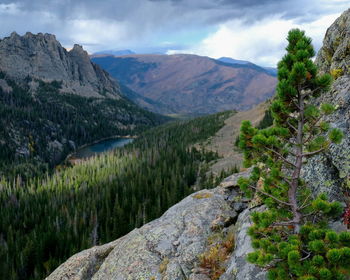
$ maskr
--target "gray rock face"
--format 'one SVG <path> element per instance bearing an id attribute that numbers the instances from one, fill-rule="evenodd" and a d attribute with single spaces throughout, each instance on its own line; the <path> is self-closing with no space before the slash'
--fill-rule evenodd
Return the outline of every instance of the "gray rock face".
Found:
<path id="1" fill-rule="evenodd" d="M 326 153 L 312 157 L 303 169 L 303 176 L 315 193 L 325 192 L 329 194 L 330 198 L 342 201 L 345 199 L 343 192 L 345 189 L 350 187 L 350 87 L 350 73 L 348 70 L 350 66 L 350 9 L 342 14 L 332 25 L 327 31 L 324 41 L 324 45 L 318 54 L 316 61 L 319 68 L 324 72 L 331 72 L 335 69 L 342 69 L 341 73 L 334 82 L 330 91 L 322 95 L 317 101 L 317 103 L 331 103 L 338 109 L 331 115 L 324 118 L 329 122 L 333 128 L 338 128 L 342 130 L 344 134 L 344 138 L 341 144 L 337 145 L 332 145 Z"/>
<path id="2" fill-rule="evenodd" d="M 47 82 L 52 81 L 62 81 L 62 91 L 86 96 L 90 96 L 101 97 L 106 96 L 114 98 L 119 98 L 120 91 L 118 83 L 99 67 L 91 62 L 87 53 L 81 46 L 76 45 L 68 52 L 56 39 L 54 35 L 41 33 L 34 35 L 28 32 L 24 36 L 20 36 L 14 32 L 10 37 L 3 38 L 0 42 L 0 70 L 13 79 L 18 80 L 23 80 L 29 77 L 42 80 Z"/>
<path id="3" fill-rule="evenodd" d="M 225 273 L 220 277 L 220 280 L 266 280 L 266 272 L 263 271 L 256 266 L 247 262 L 246 259 L 247 254 L 253 251 L 250 238 L 247 233 L 248 228 L 251 226 L 252 222 L 250 218 L 251 213 L 257 211 L 264 211 L 264 207 L 259 207 L 257 208 L 244 210 L 239 216 L 236 225 L 235 245 L 235 249 L 233 253 L 228 262 L 227 268 Z"/>
<path id="4" fill-rule="evenodd" d="M 338 108 L 332 115 L 326 117 L 325 120 L 330 122 L 332 127 L 342 129 L 344 136 L 342 143 L 338 145 L 331 145 L 330 149 L 325 153 L 312 157 L 306 165 L 304 166 L 302 175 L 307 182 L 316 193 L 323 192 L 328 193 L 331 199 L 343 201 L 344 198 L 343 191 L 346 187 L 349 187 L 350 173 L 350 88 L 350 76 L 345 75 L 338 78 L 334 83 L 331 91 L 325 94 L 319 98 L 318 102 L 322 103 L 325 102 L 333 104 Z"/>
<path id="5" fill-rule="evenodd" d="M 316 63 L 317 63 L 321 72 L 326 73 L 336 69 L 341 69 L 342 73 L 341 74 L 350 74 L 350 27 L 350 9 L 348 9 L 329 27 L 324 38 L 323 45 L 318 54 L 316 59 Z"/>

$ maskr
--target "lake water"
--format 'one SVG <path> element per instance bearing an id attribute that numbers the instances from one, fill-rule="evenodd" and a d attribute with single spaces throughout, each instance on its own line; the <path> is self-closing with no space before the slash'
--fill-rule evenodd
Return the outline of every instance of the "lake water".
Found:
<path id="1" fill-rule="evenodd" d="M 127 144 L 132 142 L 135 139 L 131 138 L 112 138 L 114 139 L 110 139 L 104 140 L 99 142 L 79 149 L 71 156 L 71 158 L 78 159 L 85 159 L 101 153 L 122 147 Z"/>

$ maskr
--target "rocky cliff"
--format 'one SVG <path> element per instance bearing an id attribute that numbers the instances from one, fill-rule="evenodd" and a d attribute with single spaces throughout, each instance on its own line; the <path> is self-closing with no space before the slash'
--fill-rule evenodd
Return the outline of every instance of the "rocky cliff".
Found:
<path id="1" fill-rule="evenodd" d="M 324 119 L 331 123 L 332 127 L 341 129 L 344 133 L 344 139 L 340 145 L 331 145 L 330 149 L 324 154 L 315 156 L 306 164 L 303 174 L 304 177 L 314 190 L 320 190 L 327 193 L 332 197 L 345 202 L 348 198 L 344 194 L 344 190 L 350 188 L 350 89 L 350 9 L 348 9 L 329 27 L 324 38 L 323 45 L 318 54 L 316 59 L 316 63 L 322 73 L 330 73 L 334 79 L 331 90 L 317 99 L 317 103 L 330 103 L 336 106 L 337 110 L 331 115 Z"/>
<path id="2" fill-rule="evenodd" d="M 247 172 L 228 177 L 215 189 L 201 191 L 190 196 L 171 208 L 160 218 L 146 225 L 111 243 L 98 247 L 91 248 L 72 257 L 49 276 L 47 280 L 73 279 L 77 280 L 100 279 L 173 279 L 209 280 L 215 268 L 206 266 L 206 258 L 219 253 L 227 240 L 227 236 L 233 232 L 234 238 L 234 250 L 220 258 L 222 266 L 220 280 L 236 279 L 241 280 L 265 280 L 265 273 L 245 261 L 246 254 L 252 249 L 246 231 L 250 224 L 250 212 L 262 210 L 259 206 L 252 206 L 241 194 L 236 186 L 238 176 L 247 176 Z M 350 10 L 348 10 L 329 28 L 324 40 L 324 45 L 317 57 L 318 66 L 325 72 L 329 72 L 336 67 L 341 67 L 344 71 L 340 74 L 333 73 L 335 80 L 330 91 L 319 98 L 318 103 L 326 101 L 336 105 L 338 111 L 327 117 L 333 127 L 338 127 L 344 132 L 345 138 L 340 145 L 332 146 L 326 154 L 316 156 L 307 163 L 303 170 L 303 177 L 312 188 L 315 195 L 321 192 L 326 192 L 330 194 L 331 199 L 336 199 L 348 204 L 347 190 L 350 186 L 350 77 L 349 72 L 345 71 L 350 65 L 350 56 L 346 55 L 339 59 L 339 53 L 344 53 L 349 46 L 350 34 Z M 332 226 L 336 229 L 347 230 L 340 221 L 334 221 Z M 328 53 L 330 57 L 324 57 L 325 50 L 337 44 L 337 48 Z M 336 34 L 342 34 L 339 38 Z"/>
<path id="3" fill-rule="evenodd" d="M 45 81 L 45 82 L 58 81 L 62 81 L 62 92 L 77 94 L 83 96 L 106 97 L 118 98 L 120 91 L 118 83 L 112 79 L 109 75 L 98 66 L 90 61 L 88 54 L 80 45 L 76 45 L 69 51 L 62 47 L 53 34 L 44 34 L 40 33 L 36 35 L 28 32 L 23 36 L 19 36 L 17 33 L 13 32 L 11 36 L 3 38 L 0 42 L 0 71 L 4 72 L 9 78 L 22 81 L 28 77 Z"/>

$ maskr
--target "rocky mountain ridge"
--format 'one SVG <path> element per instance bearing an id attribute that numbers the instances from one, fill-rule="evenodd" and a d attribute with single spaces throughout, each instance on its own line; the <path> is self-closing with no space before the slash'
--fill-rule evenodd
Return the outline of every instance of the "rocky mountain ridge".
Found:
<path id="1" fill-rule="evenodd" d="M 115 78 L 138 94 L 138 96 L 133 95 L 127 96 L 136 103 L 154 112 L 166 114 L 205 114 L 228 110 L 246 110 L 264 101 L 273 95 L 276 84 L 276 77 L 263 68 L 251 63 L 246 64 L 228 63 L 206 57 L 186 54 L 177 54 L 175 55 L 128 55 L 119 57 L 104 55 L 92 56 L 92 61 L 98 64 L 107 71 Z M 144 99 L 152 100 L 155 104 L 151 104 Z"/>
<path id="2" fill-rule="evenodd" d="M 55 35 L 39 33 L 35 35 L 28 31 L 23 37 L 14 32 L 11 35 L 0 40 L 0 71 L 4 72 L 8 77 L 17 81 L 24 81 L 29 77 L 35 80 L 42 80 L 46 82 L 59 81 L 63 82 L 60 92 L 71 93 L 87 97 L 103 97 L 118 98 L 121 93 L 117 82 L 111 78 L 108 74 L 98 66 L 90 61 L 88 54 L 80 45 L 75 44 L 73 48 L 68 52 L 56 39 Z M 34 90 L 37 88 L 36 82 L 31 84 Z"/>
<path id="3" fill-rule="evenodd" d="M 224 240 L 229 233 L 233 231 L 235 238 L 235 246 L 233 252 L 225 256 L 223 263 L 223 270 L 219 280 L 235 279 L 240 280 L 266 280 L 265 273 L 254 266 L 246 262 L 245 255 L 252 250 L 249 238 L 246 231 L 250 224 L 250 212 L 259 211 L 261 206 L 254 205 L 243 197 L 237 187 L 237 178 L 241 176 L 248 176 L 249 171 L 234 175 L 227 178 L 217 187 L 211 190 L 203 190 L 190 196 L 171 208 L 160 218 L 140 228 L 117 240 L 105 245 L 86 250 L 72 257 L 49 276 L 47 280 L 73 279 L 77 280 L 104 279 L 127 279 L 210 280 L 211 272 L 201 263 L 206 252 L 218 252 L 222 243 L 215 241 L 214 246 L 211 242 L 217 234 Z M 333 73 L 335 80 L 330 91 L 320 97 L 317 102 L 320 103 L 325 101 L 333 103 L 337 108 L 335 113 L 327 117 L 333 127 L 341 129 L 344 133 L 344 141 L 339 145 L 331 145 L 330 150 L 325 154 L 316 156 L 303 167 L 303 177 L 312 189 L 314 195 L 324 192 L 328 193 L 331 199 L 338 199 L 349 206 L 350 168 L 350 78 L 349 73 L 344 71 L 341 75 Z M 324 42 L 324 46 L 319 53 L 316 60 L 320 68 L 326 72 L 330 71 L 333 65 L 341 66 L 346 68 L 350 66 L 349 56 L 345 56 L 342 61 L 338 61 L 338 54 L 343 52 L 347 45 L 341 42 L 350 40 L 349 30 L 350 8 L 328 29 Z M 324 49 L 330 45 L 334 45 L 334 34 L 341 31 L 342 26 L 347 26 L 339 45 L 344 47 L 336 50 L 328 60 L 333 63 L 324 64 Z M 334 230 L 348 230 L 339 219 L 330 224 Z"/>

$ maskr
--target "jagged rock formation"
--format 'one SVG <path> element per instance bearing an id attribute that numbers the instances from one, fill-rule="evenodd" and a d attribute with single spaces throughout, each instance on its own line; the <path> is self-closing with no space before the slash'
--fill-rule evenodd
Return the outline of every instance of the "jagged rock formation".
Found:
<path id="1" fill-rule="evenodd" d="M 113 98 L 118 98 L 120 91 L 118 83 L 112 79 L 109 75 L 98 66 L 90 61 L 88 54 L 80 45 L 76 45 L 69 51 L 62 47 L 53 34 L 44 34 L 40 33 L 36 35 L 28 32 L 23 36 L 19 36 L 17 33 L 13 32 L 11 36 L 3 38 L 0 42 L 0 71 L 4 72 L 9 78 L 17 80 L 23 80 L 29 77 L 49 82 L 54 81 L 62 81 L 61 92 L 74 93 L 83 96 L 87 96 L 102 97 L 107 96 Z"/>
<path id="2" fill-rule="evenodd" d="M 248 228 L 251 226 L 251 221 L 250 216 L 253 211 L 263 211 L 262 206 L 257 208 L 249 209 L 244 210 L 240 215 L 235 226 L 237 230 L 236 229 L 235 242 L 235 250 L 230 258 L 227 263 L 227 267 L 225 272 L 220 278 L 220 280 L 258 280 L 266 280 L 266 272 L 260 269 L 254 265 L 247 262 L 246 259 L 247 253 L 254 251 L 251 245 L 250 238 L 247 233 Z"/>

